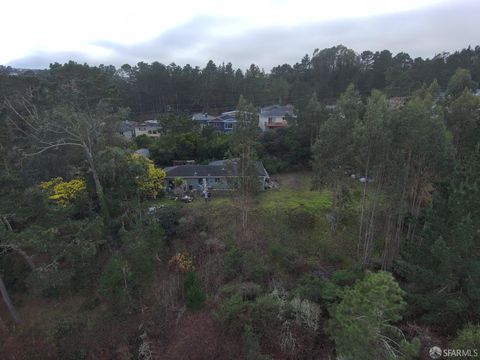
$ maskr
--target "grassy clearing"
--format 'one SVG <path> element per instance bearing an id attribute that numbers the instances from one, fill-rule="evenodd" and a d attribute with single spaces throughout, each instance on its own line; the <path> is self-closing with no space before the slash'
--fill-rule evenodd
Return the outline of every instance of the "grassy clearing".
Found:
<path id="1" fill-rule="evenodd" d="M 259 199 L 260 207 L 266 209 L 293 209 L 298 207 L 302 207 L 306 210 L 314 214 L 322 213 L 331 207 L 331 202 L 330 194 L 327 190 L 319 191 L 311 191 L 311 177 L 309 173 L 294 173 L 292 174 L 285 174 L 277 176 L 274 180 L 278 186 L 276 189 L 264 192 L 260 194 Z"/>

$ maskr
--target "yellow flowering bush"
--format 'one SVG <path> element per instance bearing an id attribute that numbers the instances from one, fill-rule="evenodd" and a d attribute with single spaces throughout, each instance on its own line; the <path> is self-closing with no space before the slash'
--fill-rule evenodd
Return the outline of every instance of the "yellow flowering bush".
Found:
<path id="1" fill-rule="evenodd" d="M 190 272 L 194 270 L 193 260 L 187 252 L 179 252 L 174 256 L 170 259 L 169 263 L 168 263 L 170 267 L 177 271 L 181 273 L 186 273 Z"/>
<path id="2" fill-rule="evenodd" d="M 38 186 L 42 189 L 50 194 L 49 198 L 61 206 L 65 206 L 75 200 L 80 194 L 84 192 L 86 188 L 86 184 L 84 179 L 79 178 L 73 179 L 69 181 L 63 181 L 63 177 L 57 177 L 47 181 L 43 182 Z"/>
<path id="3" fill-rule="evenodd" d="M 162 169 L 156 168 L 152 160 L 144 158 L 137 154 L 132 155 L 133 160 L 143 159 L 147 161 L 147 172 L 144 176 L 137 178 L 137 185 L 144 196 L 150 198 L 154 199 L 160 194 L 164 187 L 164 181 L 166 174 Z"/>

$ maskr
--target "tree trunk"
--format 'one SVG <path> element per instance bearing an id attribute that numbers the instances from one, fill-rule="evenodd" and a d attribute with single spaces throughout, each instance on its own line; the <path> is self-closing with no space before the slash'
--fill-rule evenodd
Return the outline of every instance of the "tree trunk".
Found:
<path id="1" fill-rule="evenodd" d="M 110 216 L 108 208 L 106 202 L 103 190 L 96 168 L 93 158 L 92 154 L 88 146 L 84 146 L 84 148 L 89 166 L 91 171 L 95 186 L 96 192 L 99 202 L 101 211 L 105 222 L 108 227 L 110 223 Z"/>
<path id="2" fill-rule="evenodd" d="M 0 275 L 0 293 L 7 307 L 10 314 L 14 321 L 18 324 L 21 320 L 19 315 L 11 301 L 6 288 L 3 281 L 2 277 Z"/>

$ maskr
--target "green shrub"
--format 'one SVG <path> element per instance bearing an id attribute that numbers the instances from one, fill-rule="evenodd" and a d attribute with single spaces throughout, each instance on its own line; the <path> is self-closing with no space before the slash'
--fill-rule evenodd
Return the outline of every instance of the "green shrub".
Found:
<path id="1" fill-rule="evenodd" d="M 322 288 L 325 282 L 319 276 L 311 275 L 310 274 L 303 277 L 300 281 L 300 285 L 292 292 L 296 295 L 303 299 L 307 299 L 315 302 L 320 303 L 323 293 Z"/>
<path id="2" fill-rule="evenodd" d="M 274 174 L 282 172 L 288 169 L 289 165 L 288 163 L 276 157 L 268 155 L 266 155 L 262 157 L 263 164 L 270 174 Z"/>
<path id="3" fill-rule="evenodd" d="M 267 284 L 271 276 L 271 271 L 267 264 L 262 256 L 257 253 L 251 252 L 245 252 L 243 255 L 243 259 L 242 270 L 246 280 L 249 280 L 254 282 L 263 284 Z"/>
<path id="4" fill-rule="evenodd" d="M 316 220 L 315 215 L 308 211 L 302 207 L 297 207 L 297 208 L 287 211 L 286 218 L 287 223 L 293 230 L 298 231 L 308 230 L 312 229 L 315 225 Z"/>
<path id="5" fill-rule="evenodd" d="M 195 272 L 189 272 L 186 277 L 184 281 L 184 288 L 186 300 L 186 305 L 188 309 L 194 310 L 198 310 L 202 308 L 206 300 L 206 295 L 199 282 L 196 276 Z"/>
<path id="6" fill-rule="evenodd" d="M 468 350 L 472 350 L 476 349 L 480 357 L 480 325 L 467 324 L 458 334 L 457 336 L 449 347 L 453 349 Z M 468 359 L 472 357 L 455 357 L 461 359 Z"/>
<path id="7" fill-rule="evenodd" d="M 252 306 L 252 302 L 243 300 L 241 295 L 236 294 L 223 301 L 216 313 L 217 318 L 220 320 L 229 331 L 236 334 L 240 334 L 243 330 L 245 325 L 251 325 L 251 321 L 250 314 Z"/>
<path id="8" fill-rule="evenodd" d="M 393 352 L 399 355 L 395 358 L 414 359 L 412 355 L 419 352 L 419 344 L 418 340 L 411 343 L 404 341 L 404 337 L 400 330 L 393 325 L 402 318 L 402 313 L 406 305 L 403 291 L 390 273 L 386 272 L 372 273 L 368 271 L 364 278 L 353 286 L 346 289 L 339 304 L 331 308 L 331 317 L 327 327 L 327 332 L 335 342 L 337 355 L 345 359 L 357 359 L 361 360 L 380 359 L 390 359 Z"/>
<path id="9" fill-rule="evenodd" d="M 303 272 L 306 266 L 304 258 L 294 250 L 287 247 L 279 243 L 273 243 L 269 249 L 269 256 L 272 261 L 277 267 L 279 271 L 283 271 L 287 273 L 296 274 Z"/>
<path id="10" fill-rule="evenodd" d="M 260 348 L 259 335 L 254 332 L 253 328 L 249 325 L 245 325 L 243 331 L 242 335 L 243 351 L 244 359 L 249 360 L 258 360 L 260 353 Z"/>
<path id="11" fill-rule="evenodd" d="M 113 255 L 107 263 L 100 277 L 98 290 L 101 297 L 111 304 L 113 312 L 122 314 L 130 312 L 133 307 L 133 302 L 131 297 L 132 275 L 126 260 L 118 255 Z"/>
<path id="12" fill-rule="evenodd" d="M 175 206 L 167 206 L 169 207 L 157 208 L 155 212 L 155 217 L 158 222 L 165 231 L 165 235 L 170 236 L 175 235 L 178 229 L 179 224 L 179 220 L 182 215 L 181 209 Z"/>
<path id="13" fill-rule="evenodd" d="M 58 358 L 69 360 L 82 360 L 87 358 L 87 349 L 81 345 L 83 344 L 82 337 L 82 331 L 85 326 L 85 321 L 78 316 L 74 315 L 65 315 L 58 320 L 49 334 L 48 338 L 54 345 L 57 352 Z"/>
<path id="14" fill-rule="evenodd" d="M 237 245 L 233 244 L 228 246 L 227 250 L 224 256 L 224 273 L 227 280 L 230 280 L 236 277 L 242 273 L 243 261 L 244 253 L 239 249 Z"/>

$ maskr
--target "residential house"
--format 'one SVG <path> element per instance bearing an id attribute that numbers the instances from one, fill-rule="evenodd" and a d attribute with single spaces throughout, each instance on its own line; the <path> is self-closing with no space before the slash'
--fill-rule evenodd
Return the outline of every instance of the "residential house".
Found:
<path id="1" fill-rule="evenodd" d="M 216 130 L 220 132 L 227 133 L 229 133 L 233 131 L 234 125 L 236 122 L 236 109 L 235 111 L 231 111 L 222 113 L 221 115 L 208 121 L 207 124 L 212 127 Z"/>
<path id="2" fill-rule="evenodd" d="M 207 125 L 212 127 L 219 132 L 228 133 L 232 131 L 236 120 L 236 110 L 233 111 L 225 112 L 218 116 L 213 116 L 206 113 L 196 113 L 192 115 L 192 121 L 198 124 L 202 127 Z"/>
<path id="3" fill-rule="evenodd" d="M 128 120 L 124 120 L 120 125 L 119 130 L 118 130 L 120 135 L 121 135 L 128 140 L 131 140 L 134 136 L 135 138 L 135 125 L 137 124 Z"/>
<path id="4" fill-rule="evenodd" d="M 166 175 L 165 179 L 166 189 L 174 190 L 174 179 L 178 177 L 184 179 L 187 188 L 201 191 L 204 183 L 210 188 L 214 190 L 230 190 L 235 189 L 238 184 L 239 179 L 238 174 L 238 168 L 235 161 L 222 160 L 212 162 L 207 165 L 179 165 L 165 168 Z M 257 174 L 259 181 L 259 187 L 264 190 L 270 181 L 269 176 L 261 161 L 257 161 L 256 166 Z"/>
<path id="5" fill-rule="evenodd" d="M 207 125 L 209 121 L 211 121 L 215 119 L 215 117 L 206 113 L 196 113 L 192 115 L 192 121 L 201 125 L 202 126 Z"/>
<path id="6" fill-rule="evenodd" d="M 286 106 L 278 105 L 271 105 L 260 109 L 259 118 L 259 128 L 263 131 L 279 128 L 283 128 L 288 126 L 288 120 L 296 117 L 294 113 L 294 109 L 292 105 L 284 105 Z"/>
<path id="7" fill-rule="evenodd" d="M 138 136 L 145 135 L 149 137 L 160 137 L 161 133 L 161 125 L 159 124 L 157 120 L 147 120 L 143 122 L 136 124 L 134 128 L 135 136 Z"/>

